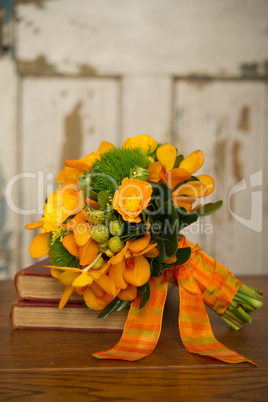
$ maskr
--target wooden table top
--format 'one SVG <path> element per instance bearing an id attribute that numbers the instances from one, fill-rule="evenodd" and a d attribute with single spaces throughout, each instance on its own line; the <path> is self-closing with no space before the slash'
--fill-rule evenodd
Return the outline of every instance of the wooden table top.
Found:
<path id="1" fill-rule="evenodd" d="M 100 333 L 61 331 L 17 330 L 10 329 L 9 313 L 11 304 L 17 298 L 12 281 L 0 282 L 0 296 L 1 300 L 0 319 L 1 336 L 0 349 L 0 401 L 8 401 L 73 401 L 137 401 L 165 400 L 176 401 L 239 401 L 244 400 L 257 402 L 268 400 L 268 338 L 267 334 L 268 292 L 268 276 L 256 277 L 239 277 L 245 283 L 264 290 L 264 306 L 253 314 L 253 322 L 237 332 L 231 330 L 213 311 L 208 311 L 214 333 L 218 340 L 230 348 L 251 359 L 258 364 L 256 368 L 247 363 L 227 364 L 208 357 L 203 357 L 186 352 L 181 342 L 177 323 L 179 299 L 178 288 L 173 288 L 168 297 L 164 314 L 162 331 L 159 342 L 154 352 L 148 357 L 137 362 L 99 360 L 92 357 L 91 353 L 112 347 L 119 339 L 120 333 Z"/>

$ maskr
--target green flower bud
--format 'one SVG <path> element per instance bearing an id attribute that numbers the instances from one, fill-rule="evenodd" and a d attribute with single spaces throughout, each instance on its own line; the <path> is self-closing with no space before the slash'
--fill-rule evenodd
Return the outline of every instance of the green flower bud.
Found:
<path id="1" fill-rule="evenodd" d="M 138 179 L 140 180 L 144 180 L 146 181 L 149 175 L 150 174 L 148 170 L 141 167 L 136 167 L 130 170 L 130 178 Z"/>
<path id="2" fill-rule="evenodd" d="M 121 236 L 123 234 L 124 228 L 122 224 L 117 220 L 115 220 L 110 222 L 109 227 L 110 232 L 112 235 L 113 236 Z"/>
<path id="3" fill-rule="evenodd" d="M 104 250 L 108 249 L 108 240 L 104 241 L 106 242 L 99 243 L 99 247 L 100 251 L 104 251 Z"/>
<path id="4" fill-rule="evenodd" d="M 103 266 L 104 260 L 101 256 L 98 261 L 92 266 L 92 269 L 98 270 L 99 269 Z"/>
<path id="5" fill-rule="evenodd" d="M 108 248 L 107 250 L 104 250 L 104 254 L 108 257 L 110 258 L 114 256 L 115 253 Z"/>
<path id="6" fill-rule="evenodd" d="M 118 237 L 111 237 L 108 244 L 110 250 L 115 253 L 119 252 L 124 246 L 124 242 Z"/>
<path id="7" fill-rule="evenodd" d="M 105 220 L 105 216 L 104 211 L 98 210 L 91 210 L 89 214 L 89 217 L 92 223 L 93 224 L 97 224 L 103 222 Z"/>
<path id="8" fill-rule="evenodd" d="M 92 239 L 99 243 L 102 243 L 106 241 L 109 237 L 109 231 L 107 227 L 101 224 L 98 224 L 92 227 L 91 235 Z"/>

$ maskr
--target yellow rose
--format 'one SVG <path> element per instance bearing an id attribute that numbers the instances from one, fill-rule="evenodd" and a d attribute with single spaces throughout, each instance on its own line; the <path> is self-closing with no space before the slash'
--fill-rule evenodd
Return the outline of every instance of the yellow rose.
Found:
<path id="1" fill-rule="evenodd" d="M 139 216 L 143 209 L 147 207 L 150 201 L 152 192 L 152 187 L 148 182 L 140 180 L 125 178 L 122 182 L 119 188 L 116 192 L 113 199 L 113 208 L 119 212 L 122 216 L 124 220 L 131 222 L 140 222 L 141 220 Z"/>

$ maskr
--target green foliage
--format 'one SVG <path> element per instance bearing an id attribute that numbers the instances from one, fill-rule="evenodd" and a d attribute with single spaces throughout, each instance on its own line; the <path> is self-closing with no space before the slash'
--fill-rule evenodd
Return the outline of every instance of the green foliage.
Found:
<path id="1" fill-rule="evenodd" d="M 125 177 L 129 177 L 131 169 L 135 166 L 139 166 L 143 168 L 147 169 L 150 163 L 148 158 L 144 151 L 140 148 L 131 149 L 127 148 L 114 148 L 102 155 L 101 160 L 97 160 L 92 167 L 91 180 L 92 178 L 91 186 L 93 189 L 98 188 L 109 192 L 113 195 L 117 188 Z"/>
<path id="2" fill-rule="evenodd" d="M 148 282 L 142 286 L 138 288 L 138 293 L 140 296 L 140 302 L 139 309 L 140 309 L 144 308 L 147 304 L 150 298 L 150 287 Z"/>
<path id="3" fill-rule="evenodd" d="M 50 243 L 49 241 L 50 247 L 50 252 L 49 254 L 52 261 L 54 265 L 61 267 L 65 266 L 68 267 L 80 268 L 80 266 L 79 259 L 74 256 L 71 254 L 69 252 L 62 244 L 62 243 L 58 237 L 52 245 L 50 240 Z"/>
<path id="4" fill-rule="evenodd" d="M 128 307 L 132 302 L 133 301 L 126 301 L 122 300 L 117 297 L 115 297 L 100 313 L 97 318 L 104 318 L 108 316 L 113 312 L 118 312 Z"/>
<path id="5" fill-rule="evenodd" d="M 210 215 L 217 211 L 219 209 L 220 209 L 223 203 L 223 201 L 221 200 L 214 203 L 209 203 L 202 206 L 196 210 L 196 213 L 200 216 L 205 216 Z"/>
<path id="6" fill-rule="evenodd" d="M 173 169 L 178 168 L 180 164 L 184 159 L 183 155 L 178 155 L 176 158 L 175 163 L 173 167 Z"/>
<path id="7" fill-rule="evenodd" d="M 177 260 L 173 263 L 170 265 L 180 265 L 185 263 L 186 262 L 187 262 L 191 255 L 191 249 L 190 247 L 187 247 L 183 248 L 179 248 L 176 253 L 176 256 Z"/>

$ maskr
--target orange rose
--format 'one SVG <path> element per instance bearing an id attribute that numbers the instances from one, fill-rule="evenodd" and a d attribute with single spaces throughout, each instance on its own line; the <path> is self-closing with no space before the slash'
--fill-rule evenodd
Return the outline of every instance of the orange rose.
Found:
<path id="1" fill-rule="evenodd" d="M 122 216 L 124 220 L 131 222 L 140 222 L 141 220 L 139 216 L 143 209 L 147 207 L 150 201 L 152 192 L 152 187 L 148 182 L 140 180 L 125 178 L 122 182 L 119 188 L 116 192 L 113 199 L 113 208 L 119 212 Z"/>

